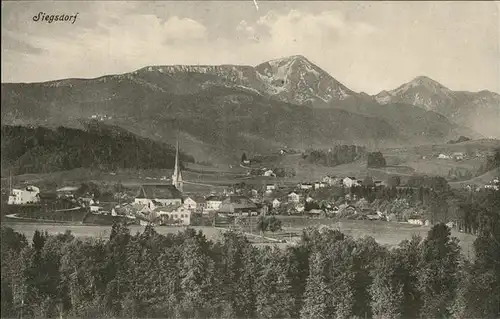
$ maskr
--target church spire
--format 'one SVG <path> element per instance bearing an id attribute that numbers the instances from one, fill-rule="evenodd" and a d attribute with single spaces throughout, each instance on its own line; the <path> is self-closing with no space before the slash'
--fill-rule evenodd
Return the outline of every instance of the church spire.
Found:
<path id="1" fill-rule="evenodd" d="M 182 176 L 180 168 L 179 157 L 179 140 L 178 135 L 177 133 L 176 153 L 175 159 L 174 170 L 172 177 L 172 185 L 174 185 L 178 190 L 182 192 L 183 184 Z"/>

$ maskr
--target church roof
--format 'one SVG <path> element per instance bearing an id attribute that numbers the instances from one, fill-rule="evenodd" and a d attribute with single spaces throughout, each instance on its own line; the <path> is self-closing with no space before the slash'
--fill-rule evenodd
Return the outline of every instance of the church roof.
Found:
<path id="1" fill-rule="evenodd" d="M 171 185 L 142 185 L 136 198 L 155 199 L 182 199 L 181 193 L 175 186 Z"/>

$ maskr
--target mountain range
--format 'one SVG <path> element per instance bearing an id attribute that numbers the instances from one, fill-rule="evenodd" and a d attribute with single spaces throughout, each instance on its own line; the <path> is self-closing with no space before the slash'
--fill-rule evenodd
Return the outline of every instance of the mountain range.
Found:
<path id="1" fill-rule="evenodd" d="M 184 151 L 197 158 L 218 159 L 241 155 L 238 151 L 261 152 L 286 146 L 295 148 L 322 147 L 344 142 L 363 144 L 373 148 L 389 145 L 438 143 L 447 141 L 462 135 L 477 139 L 485 135 L 480 126 L 468 127 L 471 118 L 499 118 L 499 94 L 483 91 L 478 93 L 454 92 L 427 78 L 419 78 L 394 90 L 371 96 L 351 90 L 303 56 L 291 56 L 266 62 L 253 67 L 236 65 L 204 66 L 197 65 L 149 66 L 129 73 L 105 76 L 93 79 L 68 79 L 39 83 L 2 83 L 2 124 L 10 124 L 54 126 L 60 125 L 80 127 L 82 119 L 96 117 L 145 137 L 170 143 L 174 143 L 175 132 L 179 131 Z"/>

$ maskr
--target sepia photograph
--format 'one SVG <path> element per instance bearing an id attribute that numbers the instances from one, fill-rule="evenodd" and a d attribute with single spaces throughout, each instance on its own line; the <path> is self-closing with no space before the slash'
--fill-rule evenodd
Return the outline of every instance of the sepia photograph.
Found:
<path id="1" fill-rule="evenodd" d="M 267 1 L 259 0 L 199 1 L 9 1 L 1 1 L 1 318 L 117 319 L 130 318 L 215 319 L 500 319 L 500 1 Z"/>

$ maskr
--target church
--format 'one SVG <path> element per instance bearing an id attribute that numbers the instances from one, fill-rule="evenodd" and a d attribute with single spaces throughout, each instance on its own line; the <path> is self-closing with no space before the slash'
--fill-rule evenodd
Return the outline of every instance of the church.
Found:
<path id="1" fill-rule="evenodd" d="M 174 169 L 172 176 L 172 184 L 175 188 L 181 192 L 183 192 L 183 182 L 181 170 L 179 160 L 179 141 L 177 138 L 176 153 Z"/>
<path id="2" fill-rule="evenodd" d="M 177 139 L 175 162 L 172 177 L 172 185 L 142 185 L 139 190 L 138 194 L 135 198 L 134 203 L 146 205 L 150 208 L 165 206 L 180 206 L 182 203 L 183 181 L 179 159 L 179 143 Z"/>

